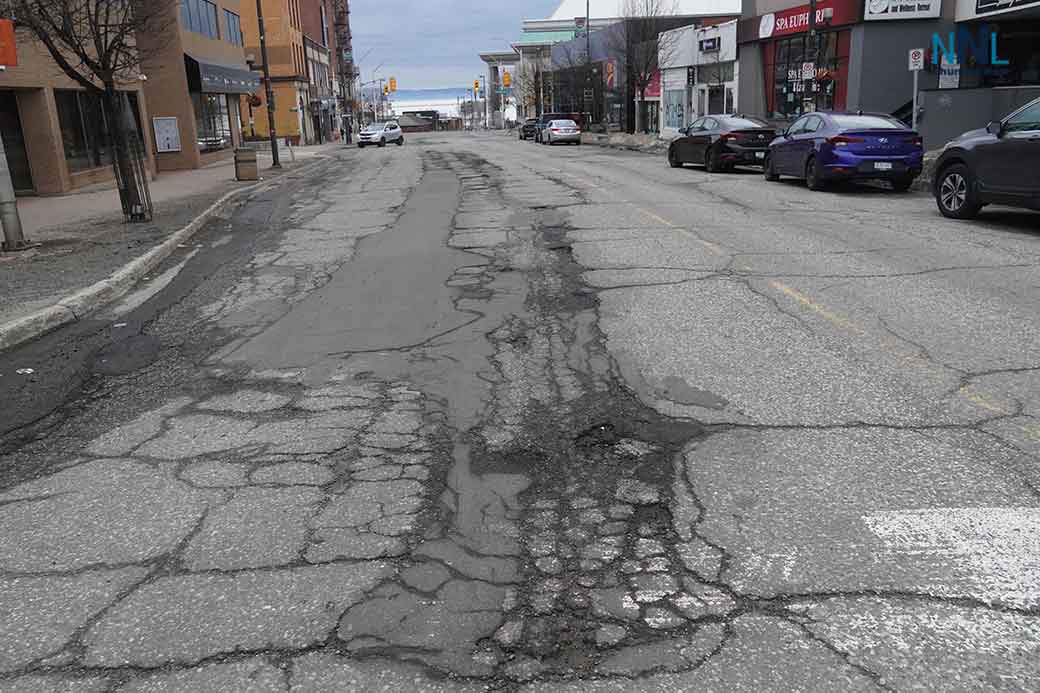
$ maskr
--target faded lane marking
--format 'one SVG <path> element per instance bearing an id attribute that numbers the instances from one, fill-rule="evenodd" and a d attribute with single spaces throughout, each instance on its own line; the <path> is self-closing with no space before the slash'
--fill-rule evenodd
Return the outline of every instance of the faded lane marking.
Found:
<path id="1" fill-rule="evenodd" d="M 1009 415 L 1015 413 L 997 403 L 991 398 L 979 392 L 971 385 L 967 385 L 959 390 L 958 394 L 976 405 L 994 413 L 1005 415 Z M 1028 429 L 1024 427 L 1023 428 L 1028 434 Z"/>
<path id="2" fill-rule="evenodd" d="M 791 298 L 803 306 L 811 310 L 832 323 L 842 328 L 849 329 L 863 333 L 863 329 L 846 319 L 832 312 L 806 295 L 783 283 L 777 280 L 770 281 L 770 286 Z"/>
<path id="3" fill-rule="evenodd" d="M 704 246 L 715 255 L 724 255 L 721 247 L 709 241 L 703 240 L 688 230 L 658 215 L 643 208 L 633 204 L 633 207 L 655 221 L 680 232 Z"/>

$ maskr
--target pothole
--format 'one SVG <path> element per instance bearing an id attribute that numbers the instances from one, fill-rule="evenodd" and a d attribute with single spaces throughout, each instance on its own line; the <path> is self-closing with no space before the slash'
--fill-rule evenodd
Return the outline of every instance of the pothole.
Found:
<path id="1" fill-rule="evenodd" d="M 532 675 L 578 676 L 597 672 L 610 657 L 621 650 L 696 631 L 701 623 L 722 617 L 737 607 L 731 595 L 699 580 L 687 571 L 672 516 L 674 459 L 684 445 L 705 431 L 698 423 L 672 420 L 644 405 L 624 383 L 605 348 L 595 320 L 585 326 L 584 359 L 609 364 L 598 373 L 559 363 L 563 351 L 572 359 L 578 336 L 575 323 L 598 308 L 598 297 L 584 285 L 563 228 L 544 229 L 534 238 L 546 261 L 532 273 L 530 307 L 541 319 L 530 325 L 515 324 L 497 335 L 502 349 L 508 351 L 514 372 L 530 372 L 530 363 L 544 360 L 553 395 L 532 397 L 523 408 L 523 421 L 515 430 L 515 444 L 496 448 L 493 435 L 485 449 L 474 449 L 473 456 L 485 470 L 516 470 L 532 481 L 521 497 L 522 583 L 514 606 L 487 646 L 496 652 L 507 676 Z M 577 383 L 580 395 L 566 396 L 568 378 Z M 560 329 L 547 328 L 557 320 Z"/>

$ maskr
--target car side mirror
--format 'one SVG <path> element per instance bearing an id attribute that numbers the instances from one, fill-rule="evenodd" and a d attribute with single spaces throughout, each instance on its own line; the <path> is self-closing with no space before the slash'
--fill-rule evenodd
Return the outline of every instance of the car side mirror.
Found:
<path id="1" fill-rule="evenodd" d="M 1003 133 L 1003 127 L 1001 121 L 990 121 L 985 128 L 987 132 L 996 136 L 1001 137 Z"/>

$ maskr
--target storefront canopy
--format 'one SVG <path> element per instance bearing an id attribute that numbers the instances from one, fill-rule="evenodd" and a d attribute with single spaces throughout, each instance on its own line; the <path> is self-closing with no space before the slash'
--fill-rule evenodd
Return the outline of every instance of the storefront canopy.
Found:
<path id="1" fill-rule="evenodd" d="M 188 77 L 190 91 L 199 91 L 205 93 L 252 94 L 260 89 L 260 78 L 256 73 L 238 66 L 224 65 L 200 60 L 185 53 L 185 65 Z"/>

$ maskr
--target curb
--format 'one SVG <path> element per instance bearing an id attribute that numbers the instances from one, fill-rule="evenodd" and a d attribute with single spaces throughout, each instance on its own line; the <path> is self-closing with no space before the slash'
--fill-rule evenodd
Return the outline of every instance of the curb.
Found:
<path id="1" fill-rule="evenodd" d="M 188 224 L 176 231 L 159 245 L 122 266 L 108 277 L 65 297 L 56 303 L 23 317 L 0 324 L 0 353 L 68 324 L 85 318 L 94 312 L 126 294 L 146 275 L 173 253 L 178 246 L 188 240 L 228 203 L 239 196 L 271 184 L 273 180 L 266 180 L 228 192 L 213 203 Z M 289 170 L 296 174 L 327 161 L 329 157 L 322 157 L 315 161 Z"/>

